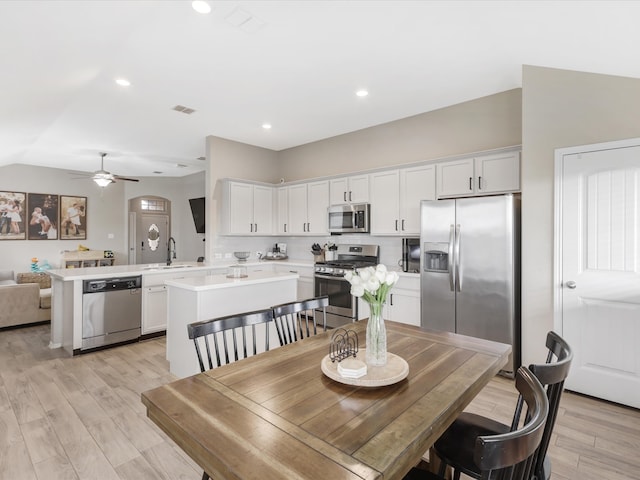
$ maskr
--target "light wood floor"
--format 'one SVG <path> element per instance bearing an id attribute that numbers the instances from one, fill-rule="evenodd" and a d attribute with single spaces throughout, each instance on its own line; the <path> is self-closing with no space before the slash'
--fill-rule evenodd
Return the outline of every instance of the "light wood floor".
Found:
<path id="1" fill-rule="evenodd" d="M 202 471 L 151 422 L 146 418 L 144 406 L 140 403 L 140 393 L 173 380 L 164 357 L 165 341 L 161 338 L 70 358 L 48 348 L 49 325 L 0 332 L 0 480 L 124 479 L 199 479 Z M 599 480 L 640 479 L 640 411 L 565 392 L 550 452 L 553 464 L 553 479 Z M 497 376 L 468 409 L 508 422 L 515 402 L 512 381 Z"/>

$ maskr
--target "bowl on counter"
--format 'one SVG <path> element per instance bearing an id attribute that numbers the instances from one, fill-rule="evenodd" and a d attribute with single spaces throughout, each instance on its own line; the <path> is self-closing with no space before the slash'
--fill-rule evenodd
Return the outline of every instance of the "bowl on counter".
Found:
<path id="1" fill-rule="evenodd" d="M 234 252 L 234 256 L 238 259 L 239 262 L 246 262 L 247 258 L 250 256 L 250 252 L 245 252 L 240 251 L 238 252 Z"/>

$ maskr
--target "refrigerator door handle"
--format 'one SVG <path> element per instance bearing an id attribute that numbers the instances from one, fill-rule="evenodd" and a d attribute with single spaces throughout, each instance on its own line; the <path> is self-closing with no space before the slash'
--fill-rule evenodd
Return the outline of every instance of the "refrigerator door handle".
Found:
<path id="1" fill-rule="evenodd" d="M 455 263 L 452 261 L 454 257 L 454 251 L 455 233 L 454 226 L 452 223 L 450 226 L 450 231 L 448 247 L 448 254 L 449 260 L 448 264 L 449 276 L 450 290 L 455 292 Z"/>
<path id="2" fill-rule="evenodd" d="M 461 293 L 462 283 L 462 275 L 460 257 L 460 247 L 461 227 L 457 223 L 455 231 L 455 250 L 454 250 L 456 269 L 456 277 L 455 275 L 456 283 L 456 290 Z"/>

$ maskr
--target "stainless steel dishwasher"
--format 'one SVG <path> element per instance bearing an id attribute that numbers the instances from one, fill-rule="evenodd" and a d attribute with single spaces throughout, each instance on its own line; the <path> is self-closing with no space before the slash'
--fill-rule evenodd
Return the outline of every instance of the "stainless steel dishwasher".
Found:
<path id="1" fill-rule="evenodd" d="M 83 280 L 83 300 L 82 304 L 83 312 L 82 350 L 86 350 L 113 344 L 134 340 L 140 337 L 141 329 L 141 276 L 96 280 Z"/>

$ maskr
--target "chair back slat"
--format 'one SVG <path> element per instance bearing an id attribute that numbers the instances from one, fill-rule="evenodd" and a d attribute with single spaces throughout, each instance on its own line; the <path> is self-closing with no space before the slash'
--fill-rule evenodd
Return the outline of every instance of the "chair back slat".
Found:
<path id="1" fill-rule="evenodd" d="M 544 431 L 544 427 L 549 409 L 549 405 L 545 390 L 538 380 L 528 368 L 520 367 L 516 374 L 516 387 L 522 396 L 527 407 L 526 419 L 523 426 L 514 431 L 502 434 L 477 437 L 475 445 L 474 460 L 482 473 L 482 479 L 487 480 L 501 479 L 523 480 L 528 478 L 533 464 L 533 457 L 540 444 Z"/>
<path id="2" fill-rule="evenodd" d="M 318 333 L 318 325 L 321 325 L 322 331 L 326 331 L 326 308 L 328 305 L 328 296 L 322 296 L 300 301 L 292 302 L 275 306 L 273 307 L 273 313 L 274 321 L 281 346 L 292 343 Z"/>
<path id="3" fill-rule="evenodd" d="M 214 368 L 212 353 L 215 353 L 215 365 L 219 367 L 223 364 L 221 360 L 227 365 L 232 359 L 237 362 L 240 358 L 240 347 L 237 332 L 241 331 L 242 353 L 242 358 L 257 354 L 257 325 L 265 325 L 265 351 L 269 350 L 269 325 L 273 320 L 273 312 L 270 308 L 262 310 L 216 318 L 207 321 L 197 322 L 188 325 L 188 335 L 194 342 L 201 372 L 206 370 L 200 343 L 204 343 L 209 369 Z M 247 327 L 251 329 L 251 334 L 247 336 L 246 331 Z M 251 341 L 252 345 L 248 348 L 247 341 L 248 337 Z M 218 336 L 223 337 L 220 343 Z M 213 349 L 209 346 L 213 343 Z"/>

